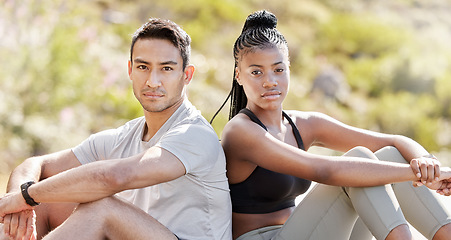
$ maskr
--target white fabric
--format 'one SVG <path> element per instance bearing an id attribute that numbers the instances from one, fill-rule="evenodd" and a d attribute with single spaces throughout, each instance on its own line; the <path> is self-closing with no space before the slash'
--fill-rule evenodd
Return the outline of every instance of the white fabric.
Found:
<path id="1" fill-rule="evenodd" d="M 116 194 L 139 207 L 164 225 L 181 239 L 232 239 L 231 232 L 231 207 L 229 191 L 225 167 L 225 156 L 216 134 L 210 125 L 189 101 L 185 100 L 182 104 L 153 137 L 149 142 L 142 141 L 143 132 L 145 124 L 145 118 L 141 117 L 130 121 L 119 128 L 105 131 L 92 135 L 78 146 L 72 149 L 80 162 L 84 164 L 96 161 L 129 157 L 140 153 L 153 146 L 158 146 L 172 153 L 183 163 L 186 169 L 186 175 L 172 181 L 140 189 L 127 190 Z"/>

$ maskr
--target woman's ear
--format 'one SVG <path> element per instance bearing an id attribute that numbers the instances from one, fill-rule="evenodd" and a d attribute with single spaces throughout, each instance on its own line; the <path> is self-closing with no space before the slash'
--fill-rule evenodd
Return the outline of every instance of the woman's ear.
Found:
<path id="1" fill-rule="evenodd" d="M 241 87 L 242 84 L 240 78 L 240 74 L 238 68 L 239 67 L 235 67 L 235 79 Z"/>

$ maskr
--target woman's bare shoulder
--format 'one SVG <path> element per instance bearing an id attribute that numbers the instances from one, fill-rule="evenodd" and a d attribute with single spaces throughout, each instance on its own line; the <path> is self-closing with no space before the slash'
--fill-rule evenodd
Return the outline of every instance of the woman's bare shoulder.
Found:
<path id="1" fill-rule="evenodd" d="M 289 110 L 284 110 L 285 113 L 296 123 L 304 122 L 302 123 L 314 122 L 318 120 L 324 120 L 330 118 L 330 117 L 325 114 L 319 112 L 309 111 Z"/>
<path id="2" fill-rule="evenodd" d="M 265 133 L 264 129 L 250 120 L 246 115 L 242 114 L 238 114 L 227 123 L 223 129 L 222 136 L 222 141 L 228 142 L 229 140 L 233 140 L 237 139 L 241 142 L 248 140 L 254 140 L 256 136 L 254 135 L 260 135 Z"/>

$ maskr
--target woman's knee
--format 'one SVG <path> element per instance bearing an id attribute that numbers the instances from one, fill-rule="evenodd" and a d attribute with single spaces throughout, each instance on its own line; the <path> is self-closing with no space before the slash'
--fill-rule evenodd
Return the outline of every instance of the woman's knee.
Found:
<path id="1" fill-rule="evenodd" d="M 358 146 L 353 148 L 344 154 L 344 156 L 359 157 L 364 158 L 377 159 L 374 153 L 369 149 L 365 147 L 361 146 Z"/>
<path id="2" fill-rule="evenodd" d="M 407 163 L 407 162 L 404 158 L 400 152 L 396 147 L 392 146 L 387 146 L 375 152 L 375 154 L 377 157 L 379 159 L 383 161 L 392 162 L 403 163 Z"/>

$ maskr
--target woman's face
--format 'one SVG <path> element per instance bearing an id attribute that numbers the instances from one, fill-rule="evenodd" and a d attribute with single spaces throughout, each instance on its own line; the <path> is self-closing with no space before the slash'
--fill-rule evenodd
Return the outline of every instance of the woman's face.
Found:
<path id="1" fill-rule="evenodd" d="M 252 109 L 256 107 L 268 110 L 278 109 L 282 107 L 282 103 L 288 91 L 289 85 L 289 61 L 286 52 L 276 47 L 260 49 L 246 53 L 239 58 L 236 70 L 236 78 L 239 84 L 243 86 L 245 92 L 248 99 L 248 106 Z"/>

